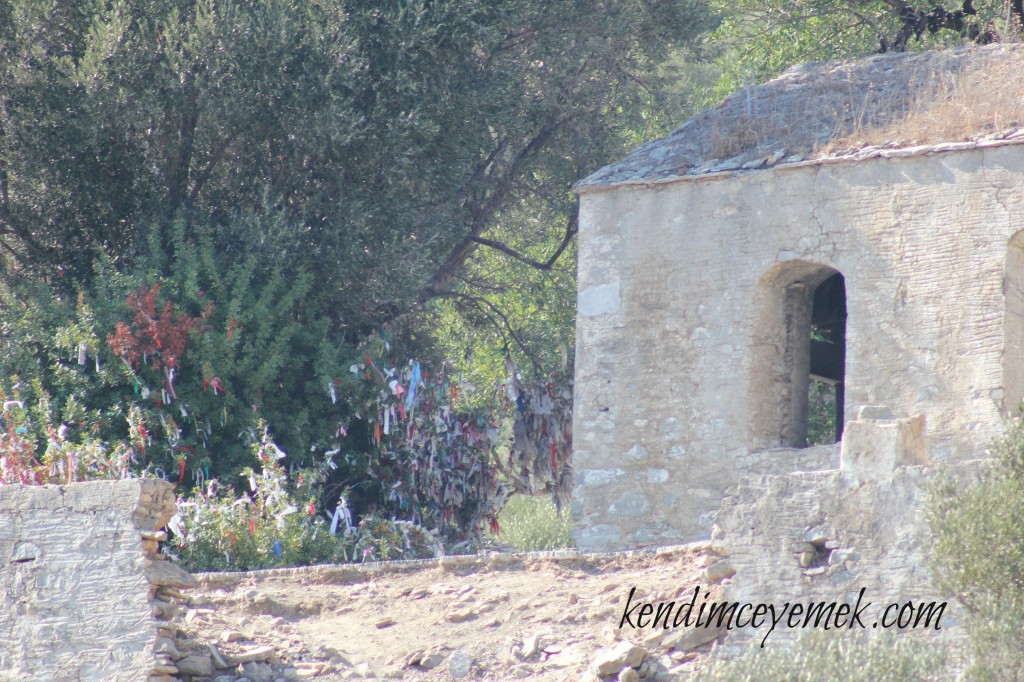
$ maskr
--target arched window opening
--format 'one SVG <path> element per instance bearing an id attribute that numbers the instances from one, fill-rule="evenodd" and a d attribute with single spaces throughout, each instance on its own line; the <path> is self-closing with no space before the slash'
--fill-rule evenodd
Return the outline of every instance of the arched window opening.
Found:
<path id="1" fill-rule="evenodd" d="M 806 261 L 791 261 L 776 266 L 762 277 L 755 294 L 755 322 L 751 343 L 749 440 L 752 448 L 758 449 L 778 447 L 800 448 L 812 443 L 839 441 L 843 427 L 846 315 L 845 281 L 835 268 Z"/>

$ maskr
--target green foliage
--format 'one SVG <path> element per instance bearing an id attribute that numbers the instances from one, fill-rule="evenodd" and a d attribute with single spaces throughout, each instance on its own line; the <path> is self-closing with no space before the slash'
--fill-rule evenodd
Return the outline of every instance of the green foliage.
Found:
<path id="1" fill-rule="evenodd" d="M 0 371 L 11 380 L 1 390 L 24 401 L 32 418 L 26 437 L 41 448 L 49 427 L 66 423 L 70 442 L 90 438 L 130 444 L 138 467 L 178 475 L 183 461 L 190 480 L 235 473 L 252 463 L 249 445 L 256 440 L 255 419 L 265 417 L 283 434 L 282 446 L 301 455 L 295 459 L 300 466 L 318 441 L 326 443 L 340 415 L 328 402 L 307 399 L 313 386 L 322 385 L 318 393 L 326 395 L 326 374 L 340 375 L 342 349 L 327 339 L 328 318 L 310 316 L 303 305 L 312 281 L 300 273 L 260 272 L 255 256 L 234 261 L 217 255 L 208 239 L 186 242 L 179 233 L 166 267 L 174 275 L 161 277 L 162 265 L 145 259 L 133 273 L 120 273 L 108 266 L 100 267 L 89 289 L 81 291 L 74 303 L 45 285 L 30 282 L 14 287 L 1 286 L 0 327 L 3 331 Z"/>
<path id="2" fill-rule="evenodd" d="M 571 375 L 575 207 L 570 185 L 657 128 L 665 57 L 686 53 L 710 23 L 706 0 L 620 0 L 598 3 L 466 0 L 254 0 L 122 0 L 76 3 L 0 1 L 0 367 L 8 395 L 18 387 L 31 417 L 23 437 L 41 452 L 48 428 L 67 424 L 68 443 L 93 439 L 130 448 L 135 465 L 188 484 L 235 476 L 252 461 L 256 419 L 266 418 L 293 466 L 303 469 L 332 458 L 317 499 L 331 503 L 346 491 L 357 514 L 375 512 L 418 520 L 449 538 L 472 534 L 495 510 L 488 446 L 447 441 L 450 431 L 434 432 L 429 451 L 449 458 L 434 485 L 417 478 L 426 443 L 373 438 L 383 408 L 382 387 L 347 370 L 370 356 L 381 368 L 403 368 L 415 356 L 450 382 L 459 375 L 445 358 L 481 357 L 463 379 L 480 387 L 448 402 L 445 429 L 482 430 L 490 415 L 506 350 L 530 365 L 530 374 L 545 377 L 556 363 Z M 542 265 L 538 268 L 506 254 L 510 250 Z M 177 352 L 156 344 L 174 338 Z"/>
<path id="3" fill-rule="evenodd" d="M 181 432 L 179 449 L 185 448 L 193 465 L 213 475 L 236 472 L 251 461 L 248 445 L 256 439 L 252 425 L 257 415 L 272 425 L 283 449 L 292 454 L 297 467 L 325 451 L 342 413 L 326 400 L 310 400 L 313 395 L 326 398 L 328 376 L 341 376 L 343 361 L 356 350 L 329 338 L 330 317 L 307 308 L 306 303 L 312 289 L 312 278 L 302 272 L 285 272 L 253 254 L 235 260 L 217 252 L 212 241 L 204 237 L 187 242 L 179 235 L 175 241 L 176 247 L 166 267 L 152 266 L 146 278 L 164 270 L 173 273 L 162 278 L 167 293 L 183 310 L 209 310 L 204 332 L 194 338 L 189 356 L 178 372 L 179 392 L 172 406 L 155 405 L 157 414 L 151 414 L 150 422 L 163 424 L 172 418 Z M 348 383 L 340 389 L 349 393 L 355 386 Z"/>
<path id="4" fill-rule="evenodd" d="M 529 377 L 538 377 L 552 372 L 563 378 L 571 378 L 575 341 L 575 278 L 576 264 L 575 241 L 570 237 L 557 262 L 545 269 L 534 267 L 493 248 L 480 249 L 467 265 L 466 282 L 433 306 L 435 313 L 430 323 L 438 349 L 456 360 L 466 382 L 478 390 L 469 398 L 481 405 L 493 397 L 492 387 L 499 385 L 506 375 L 505 361 L 510 355 Z M 497 227 L 489 235 L 515 251 L 538 262 L 545 262 L 555 253 L 566 234 L 551 233 L 551 225 L 575 220 L 574 207 L 566 207 L 563 214 L 526 202 L 527 210 L 537 209 L 532 216 L 518 215 L 502 229 Z"/>
<path id="5" fill-rule="evenodd" d="M 737 3 L 716 2 L 716 7 L 723 14 L 723 21 L 711 37 L 711 41 L 722 53 L 719 59 L 722 74 L 718 82 L 704 93 L 705 106 L 713 106 L 729 95 L 743 88 L 772 78 L 796 64 L 829 60 L 857 58 L 873 53 L 878 49 L 878 28 L 874 22 L 856 21 L 840 4 L 827 1 L 807 0 L 797 5 L 745 0 Z M 879 18 L 887 17 L 883 2 L 872 3 Z"/>
<path id="6" fill-rule="evenodd" d="M 346 551 L 354 542 L 345 535 L 332 535 L 326 522 L 317 512 L 315 498 L 311 496 L 311 481 L 316 481 L 316 472 L 306 472 L 305 485 L 295 485 L 289 482 L 281 460 L 285 456 L 269 438 L 265 425 L 260 424 L 263 431 L 259 442 L 252 445 L 254 456 L 264 464 L 259 474 L 248 468 L 242 472 L 251 492 L 237 497 L 232 485 L 220 487 L 215 479 L 205 488 L 196 488 L 189 499 L 179 503 L 178 513 L 169 525 L 174 532 L 175 555 L 187 569 L 194 571 L 225 570 L 248 570 L 261 568 L 338 562 L 347 559 Z"/>
<path id="7" fill-rule="evenodd" d="M 444 550 L 436 535 L 415 524 L 405 521 L 369 516 L 360 521 L 357 533 L 357 538 L 352 556 L 356 561 L 382 561 L 432 558 L 443 556 Z"/>
<path id="8" fill-rule="evenodd" d="M 809 386 L 808 425 L 807 441 L 810 445 L 834 443 L 836 439 L 835 426 L 836 392 L 835 386 L 822 381 L 812 380 Z"/>
<path id="9" fill-rule="evenodd" d="M 559 515 L 551 499 L 521 495 L 513 495 L 499 515 L 499 531 L 496 538 L 519 551 L 546 551 L 573 547 L 572 521 L 568 514 Z"/>
<path id="10" fill-rule="evenodd" d="M 446 293 L 478 244 L 471 239 L 493 229 L 547 241 L 562 230 L 545 219 L 533 230 L 520 230 L 535 211 L 516 208 L 528 199 L 561 216 L 572 203 L 570 184 L 622 151 L 627 132 L 641 125 L 659 79 L 658 66 L 670 50 L 689 46 L 709 22 L 704 0 L 677 0 L 568 3 L 403 0 L 390 3 L 356 0 L 226 2 L 127 0 L 73 6 L 43 0 L 5 4 L 0 10 L 1 54 L 0 137 L 0 239 L 7 248 L 7 279 L 27 274 L 71 288 L 91 279 L 96 255 L 102 251 L 120 265 L 144 256 L 150 245 L 170 249 L 177 224 L 187 239 L 206 233 L 216 252 L 240 259 L 257 253 L 282 271 L 316 273 L 307 306 L 331 314 L 335 325 L 359 338 L 430 297 Z"/>
<path id="11" fill-rule="evenodd" d="M 759 682 L 766 679 L 775 682 L 817 682 L 821 680 L 843 680 L 847 682 L 926 682 L 942 678 L 945 662 L 945 653 L 942 645 L 884 633 L 863 641 L 847 631 L 816 632 L 802 638 L 792 648 L 754 649 L 735 659 L 718 659 L 697 675 L 699 682 Z"/>
<path id="12" fill-rule="evenodd" d="M 55 297 L 21 295 L 21 301 L 0 310 L 12 354 L 0 357 L 0 367 L 11 370 L 13 398 L 26 407 L 9 420 L 9 434 L 1 444 L 9 456 L 5 480 L 44 480 L 39 472 L 51 465 L 49 458 L 36 459 L 54 428 L 83 454 L 101 440 L 111 444 L 119 476 L 144 470 L 187 486 L 214 478 L 230 481 L 254 463 L 252 446 L 260 441 L 258 418 L 273 424 L 292 468 L 321 471 L 309 495 L 317 507 L 334 503 L 342 493 L 348 494 L 358 515 L 373 511 L 423 524 L 451 543 L 479 535 L 500 507 L 491 455 L 498 436 L 493 408 L 471 408 L 462 398 L 458 379 L 411 362 L 391 365 L 389 341 L 377 336 L 356 349 L 330 340 L 330 319 L 313 315 L 302 306 L 313 285 L 303 274 L 259 271 L 254 256 L 227 264 L 204 238 L 187 242 L 178 234 L 168 269 L 174 275 L 159 277 L 162 267 L 146 268 L 147 260 L 131 276 L 104 269 L 74 307 Z M 234 565 L 255 565 L 244 540 L 237 540 L 243 557 Z M 218 544 L 209 551 L 224 558 L 231 553 Z M 18 367 L 32 371 L 31 379 L 13 374 Z"/>
<path id="13" fill-rule="evenodd" d="M 1020 679 L 1024 674 L 1024 655 L 1019 644 L 1024 625 L 1024 503 L 1024 422 L 1017 420 L 994 449 L 999 461 L 977 484 L 964 489 L 947 480 L 936 486 L 931 495 L 929 518 L 935 537 L 933 567 L 937 586 L 957 597 L 967 610 L 966 620 L 972 654 L 971 679 L 990 680 Z"/>
<path id="14" fill-rule="evenodd" d="M 556 91 L 520 104 L 539 125 L 521 130 L 521 141 L 514 141 L 501 152 L 517 170 L 517 177 L 503 177 L 500 165 L 486 175 L 498 183 L 498 195 L 506 198 L 499 206 L 489 199 L 480 203 L 491 219 L 473 221 L 471 238 L 436 274 L 430 285 L 437 296 L 430 322 L 435 340 L 473 386 L 492 387 L 504 376 L 504 362 L 510 356 L 529 379 L 555 374 L 571 378 L 574 347 L 576 244 L 579 214 L 571 185 L 603 165 L 624 156 L 634 147 L 666 132 L 676 124 L 690 91 L 678 88 L 680 73 L 675 61 L 694 56 L 695 39 L 714 26 L 715 18 L 704 2 L 626 2 L 573 3 L 521 3 L 515 34 L 533 36 L 532 44 L 514 48 L 502 61 L 528 53 L 534 61 L 525 80 L 558 83 Z M 447 266 L 458 262 L 463 270 L 457 278 L 448 277 Z M 570 114 L 566 104 L 580 107 Z"/>
<path id="15" fill-rule="evenodd" d="M 892 2 L 885 0 L 858 0 L 854 3 L 832 0 L 743 0 L 731 2 L 716 0 L 711 4 L 724 19 L 709 41 L 719 53 L 718 60 L 722 75 L 717 84 L 703 92 L 704 106 L 712 106 L 741 88 L 767 80 L 796 64 L 839 59 L 853 59 L 876 53 L 884 46 L 888 49 L 939 49 L 981 40 L 1012 37 L 1019 29 L 1006 24 L 1008 4 L 991 0 L 981 0 L 971 3 L 978 13 L 964 17 L 967 27 L 963 34 L 947 28 L 938 28 L 941 22 L 931 21 L 934 31 L 929 28 L 928 13 L 956 12 L 965 4 L 957 0 L 932 3 Z M 905 48 L 897 44 L 903 39 L 908 39 Z"/>
<path id="16" fill-rule="evenodd" d="M 83 293 L 77 300 L 55 295 L 45 285 L 27 282 L 15 288 L 0 284 L 0 394 L 6 402 L 3 419 L 8 434 L 3 447 L 9 457 L 22 449 L 21 466 L 34 468 L 37 473 L 22 480 L 35 482 L 79 480 L 77 476 L 117 477 L 140 468 L 138 453 L 127 442 L 127 406 L 117 400 L 119 373 L 103 340 L 104 320 L 109 310 L 102 301 L 95 308 Z"/>
<path id="17" fill-rule="evenodd" d="M 67 440 L 68 426 L 63 424 L 58 428 L 46 423 L 46 446 L 40 455 L 35 440 L 36 428 L 28 411 L 15 392 L 14 399 L 4 401 L 0 420 L 3 430 L 0 434 L 0 485 L 12 484 L 37 485 L 51 483 L 60 484 L 86 480 L 121 478 L 131 475 L 131 466 L 134 462 L 133 451 L 122 442 L 112 447 L 89 435 L 82 435 L 78 443 Z"/>

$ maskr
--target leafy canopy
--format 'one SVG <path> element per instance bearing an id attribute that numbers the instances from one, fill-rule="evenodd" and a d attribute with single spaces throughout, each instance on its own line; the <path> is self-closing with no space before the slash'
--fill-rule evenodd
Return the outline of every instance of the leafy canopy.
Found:
<path id="1" fill-rule="evenodd" d="M 382 366 L 403 367 L 415 356 L 447 378 L 441 360 L 481 345 L 492 377 L 508 352 L 521 353 L 532 373 L 545 374 L 571 350 L 573 242 L 577 222 L 571 185 L 658 127 L 666 57 L 685 52 L 712 23 L 706 0 L 616 0 L 592 1 L 463 0 L 0 0 L 0 316 L 4 397 L 27 405 L 18 444 L 43 448 L 48 426 L 70 425 L 59 442 L 99 444 L 121 439 L 165 467 L 230 477 L 250 464 L 257 417 L 298 463 L 341 449 L 330 485 L 367 491 L 361 506 L 387 508 L 382 472 L 399 461 L 383 451 L 368 404 L 375 393 L 349 371 L 369 357 Z"/>
<path id="2" fill-rule="evenodd" d="M 311 305 L 331 313 L 337 327 L 364 334 L 433 295 L 446 292 L 501 210 L 530 197 L 569 211 L 571 183 L 621 150 L 623 132 L 639 120 L 655 85 L 655 66 L 673 49 L 688 44 L 707 24 L 708 11 L 700 0 L 541 3 L 479 0 L 151 1 L 62 3 L 55 0 L 10 0 L 0 6 L 0 128 L 0 241 L 6 253 L 5 278 L 30 275 L 71 288 L 92 277 L 94 257 L 102 251 L 119 263 L 135 263 L 152 240 L 169 249 L 173 224 L 183 223 L 186 238 L 207 229 L 219 254 L 256 254 L 266 266 L 316 276 Z"/>

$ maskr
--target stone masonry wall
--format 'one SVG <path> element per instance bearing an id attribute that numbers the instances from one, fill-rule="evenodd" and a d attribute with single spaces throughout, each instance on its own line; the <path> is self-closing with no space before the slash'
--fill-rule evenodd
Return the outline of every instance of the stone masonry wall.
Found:
<path id="1" fill-rule="evenodd" d="M 189 583 L 190 576 L 156 557 L 159 532 L 173 514 L 175 499 L 171 485 L 160 480 L 137 479 L 36 487 L 0 486 L 0 679 L 4 682 L 83 680 L 126 681 L 159 679 L 154 651 L 160 629 L 158 590 Z"/>
<path id="2" fill-rule="evenodd" d="M 759 473 L 785 473 L 803 468 L 789 451 L 764 442 L 771 433 L 762 433 L 793 389 L 765 376 L 783 376 L 785 359 L 772 345 L 783 343 L 765 331 L 764 324 L 783 325 L 782 313 L 767 312 L 806 272 L 818 277 L 838 270 L 845 277 L 847 310 L 845 380 L 847 415 L 866 405 L 883 405 L 902 416 L 923 415 L 930 462 L 955 462 L 981 455 L 1002 428 L 1002 417 L 1024 382 L 1006 369 L 1020 364 L 1013 351 L 1024 336 L 1024 316 L 1006 313 L 1005 287 L 1017 287 L 1022 274 L 1008 271 L 1011 238 L 1024 227 L 1024 145 L 1005 145 L 948 151 L 919 149 L 900 156 L 692 178 L 651 186 L 625 185 L 581 194 L 574 432 L 576 486 L 573 507 L 578 547 L 596 551 L 682 542 L 708 537 L 707 515 L 742 474 L 753 450 Z"/>
<path id="3" fill-rule="evenodd" d="M 931 535 L 924 513 L 928 486 L 938 472 L 961 485 L 977 482 L 992 460 L 980 460 L 933 468 L 922 466 L 899 467 L 883 479 L 864 484 L 839 471 L 831 471 L 745 478 L 727 495 L 717 516 L 713 540 L 729 552 L 728 562 L 736 573 L 724 589 L 727 601 L 771 603 L 780 608 L 785 602 L 856 602 L 861 588 L 865 588 L 864 602 L 872 602 L 863 619 L 869 631 L 876 631 L 872 625 L 889 603 L 949 601 L 941 619 L 942 631 L 927 630 L 929 636 L 958 637 L 960 612 L 957 601 L 938 593 L 930 582 L 927 558 Z M 768 647 L 799 638 L 806 630 L 780 627 L 771 632 Z M 759 645 L 767 629 L 730 632 L 728 642 L 737 646 L 753 638 Z"/>

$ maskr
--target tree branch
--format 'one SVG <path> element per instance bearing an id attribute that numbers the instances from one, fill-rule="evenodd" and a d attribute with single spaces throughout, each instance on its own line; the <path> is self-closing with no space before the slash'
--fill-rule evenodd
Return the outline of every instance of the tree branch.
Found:
<path id="1" fill-rule="evenodd" d="M 896 13 L 901 25 L 893 41 L 881 40 L 881 52 L 893 51 L 898 52 L 905 51 L 910 38 L 921 39 L 925 31 L 934 34 L 942 30 L 951 30 L 979 45 L 993 42 L 997 38 L 991 28 L 987 28 L 975 19 L 969 19 L 977 16 L 977 11 L 973 5 L 973 0 L 963 0 L 961 8 L 952 12 L 938 6 L 929 11 L 916 9 L 903 0 L 884 0 Z"/>
<path id="2" fill-rule="evenodd" d="M 177 144 L 169 161 L 166 176 L 167 189 L 165 211 L 168 218 L 174 216 L 183 203 L 194 150 L 194 140 L 199 118 L 199 110 L 196 92 L 189 79 L 185 83 L 182 97 L 184 101 L 183 110 L 177 120 L 173 132 L 177 137 Z"/>
<path id="3" fill-rule="evenodd" d="M 23 242 L 23 246 L 32 254 L 37 256 L 41 255 L 43 250 L 33 234 L 15 221 L 10 209 L 8 165 L 6 159 L 0 159 L 0 224 L 6 228 L 7 234 L 12 234 L 16 236 Z M 10 246 L 4 243 L 5 249 L 20 263 L 25 263 L 25 258 L 20 255 Z M 0 135 L 4 134 L 0 130 Z"/>
<path id="4" fill-rule="evenodd" d="M 491 321 L 501 335 L 507 348 L 508 342 L 505 332 L 507 331 L 508 335 L 521 349 L 536 369 L 541 366 L 531 349 L 519 336 L 506 315 L 497 307 L 485 298 L 472 296 L 461 292 L 441 292 L 437 297 L 452 298 L 470 303 L 480 312 Z M 484 306 L 502 319 L 500 324 L 484 307 Z"/>
<path id="5" fill-rule="evenodd" d="M 480 237 L 471 236 L 470 239 L 478 244 L 490 247 L 503 253 L 538 270 L 550 270 L 554 264 L 560 257 L 578 231 L 578 204 L 570 214 L 566 222 L 565 232 L 561 242 L 554 253 L 544 262 L 534 260 L 517 252 L 503 243 Z"/>
<path id="6" fill-rule="evenodd" d="M 556 130 L 561 119 L 554 115 L 538 131 L 509 163 L 501 178 L 495 182 L 492 191 L 475 204 L 468 207 L 472 218 L 470 231 L 455 247 L 436 271 L 420 296 L 421 303 L 448 291 L 453 277 L 479 245 L 475 240 L 486 227 L 491 219 L 507 198 L 516 177 L 522 166 L 545 146 Z"/>
<path id="7" fill-rule="evenodd" d="M 190 208 L 195 202 L 204 185 L 208 180 L 214 168 L 221 160 L 229 147 L 237 135 L 237 130 L 230 132 L 216 149 L 203 169 L 198 176 L 188 198 L 188 204 Z"/>
<path id="8" fill-rule="evenodd" d="M 6 241 L 0 239 L 0 246 L 12 256 L 17 262 L 21 263 L 23 259 L 21 255 L 16 252 Z"/>

